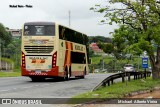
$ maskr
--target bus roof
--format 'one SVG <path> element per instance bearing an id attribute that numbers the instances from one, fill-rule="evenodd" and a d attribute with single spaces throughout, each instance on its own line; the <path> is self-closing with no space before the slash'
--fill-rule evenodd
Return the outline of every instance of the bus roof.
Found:
<path id="1" fill-rule="evenodd" d="M 53 22 L 27 22 L 23 25 L 38 25 L 36 24 L 45 25 L 55 25 L 55 23 Z"/>
<path id="2" fill-rule="evenodd" d="M 45 25 L 53 25 L 57 24 L 64 27 L 75 31 L 83 34 L 85 35 L 87 35 L 83 33 L 71 28 L 64 25 L 60 24 L 56 22 L 47 22 L 41 21 L 43 22 L 27 22 L 23 24 L 26 25 L 38 25 L 36 24 Z"/>
<path id="3" fill-rule="evenodd" d="M 57 23 L 55 23 L 66 28 L 70 29 L 79 33 L 81 33 L 87 36 L 87 34 L 81 32 L 71 28 L 61 24 Z"/>

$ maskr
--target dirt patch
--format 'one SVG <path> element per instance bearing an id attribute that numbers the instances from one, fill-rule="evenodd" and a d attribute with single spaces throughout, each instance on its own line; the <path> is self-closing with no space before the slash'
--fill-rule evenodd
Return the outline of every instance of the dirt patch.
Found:
<path id="1" fill-rule="evenodd" d="M 73 105 L 75 104 L 69 104 L 71 105 L 67 104 L 62 106 L 59 105 L 58 107 L 143 107 L 141 106 L 150 107 L 160 107 L 160 105 L 155 103 L 156 104 L 131 104 L 133 103 L 129 104 L 120 104 L 112 103 L 108 103 L 107 99 L 106 101 L 104 101 L 96 103 L 96 101 L 94 102 L 91 101 L 91 103 L 85 104 L 77 104 Z M 143 90 L 134 92 L 124 95 L 124 98 L 132 98 L 130 99 L 134 98 L 132 99 L 136 98 L 138 99 L 141 98 L 145 98 L 143 99 L 150 98 L 148 99 L 152 98 L 150 99 L 155 98 L 160 98 L 160 87 L 156 87 L 148 90 Z M 114 99 L 110 99 L 112 100 L 108 100 L 112 102 L 113 100 L 114 102 Z M 97 96 L 97 94 L 94 95 Z"/>
<path id="2" fill-rule="evenodd" d="M 160 87 L 156 87 L 150 90 L 147 90 L 135 92 L 131 93 L 127 95 L 126 94 L 126 98 L 160 98 Z"/>
<path id="3" fill-rule="evenodd" d="M 139 91 L 130 93 L 125 95 L 125 98 L 160 98 L 160 87 L 155 87 L 155 88 L 148 90 Z M 138 107 L 142 107 L 142 104 L 107 104 L 103 103 L 106 101 L 102 102 L 102 104 L 82 104 L 72 106 L 74 107 L 136 107 L 134 106 Z M 143 104 L 143 106 L 148 107 L 159 107 L 159 104 Z"/>
<path id="4" fill-rule="evenodd" d="M 142 106 L 147 107 L 159 107 L 159 104 L 83 104 L 85 105 L 77 106 L 71 106 L 74 107 L 144 107 Z"/>
<path id="5" fill-rule="evenodd" d="M 155 91 L 148 93 L 137 95 L 129 97 L 126 98 L 160 98 L 160 89 L 159 91 Z"/>

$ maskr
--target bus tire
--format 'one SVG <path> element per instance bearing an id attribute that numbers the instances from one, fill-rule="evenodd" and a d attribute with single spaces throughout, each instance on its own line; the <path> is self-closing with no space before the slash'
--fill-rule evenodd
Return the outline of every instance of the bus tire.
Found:
<path id="1" fill-rule="evenodd" d="M 86 69 L 85 67 L 83 75 L 82 74 L 81 78 L 84 79 L 86 74 Z"/>
<path id="2" fill-rule="evenodd" d="M 70 77 L 68 71 L 67 67 L 66 66 L 65 73 L 65 74 L 63 78 L 65 81 L 68 81 Z"/>
<path id="3" fill-rule="evenodd" d="M 71 74 L 71 67 L 70 65 L 69 72 L 69 79 L 72 75 Z"/>
<path id="4" fill-rule="evenodd" d="M 86 67 L 83 72 L 83 75 L 81 76 L 75 76 L 80 78 L 83 79 L 84 79 L 86 74 Z"/>

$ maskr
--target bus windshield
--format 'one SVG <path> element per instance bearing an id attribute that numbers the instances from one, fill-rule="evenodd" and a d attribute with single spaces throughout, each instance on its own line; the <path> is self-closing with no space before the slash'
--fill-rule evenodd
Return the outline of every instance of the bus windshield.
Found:
<path id="1" fill-rule="evenodd" d="M 24 36 L 54 36 L 55 34 L 55 26 L 53 25 L 25 25 L 24 28 Z"/>

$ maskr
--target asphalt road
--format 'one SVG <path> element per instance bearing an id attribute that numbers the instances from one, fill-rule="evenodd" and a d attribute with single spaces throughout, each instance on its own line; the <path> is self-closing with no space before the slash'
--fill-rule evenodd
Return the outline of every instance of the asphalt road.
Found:
<path id="1" fill-rule="evenodd" d="M 71 78 L 71 80 L 67 81 L 60 81 L 52 79 L 47 79 L 46 81 L 42 82 L 31 82 L 30 78 L 26 77 L 12 77 L 0 78 L 0 98 L 69 98 L 71 97 L 91 90 L 104 79 L 110 75 L 113 75 L 111 74 L 88 74 L 85 79 L 79 79 Z"/>
<path id="2" fill-rule="evenodd" d="M 49 79 L 43 82 L 31 82 L 30 78 L 26 77 L 12 77 L 0 78 L 0 98 L 69 98 L 76 95 L 84 92 L 89 91 L 93 88 L 104 79 L 110 75 L 113 75 L 111 74 L 88 74 L 85 79 L 78 79 L 72 78 L 71 80 L 67 81 L 60 81 L 52 79 Z"/>

